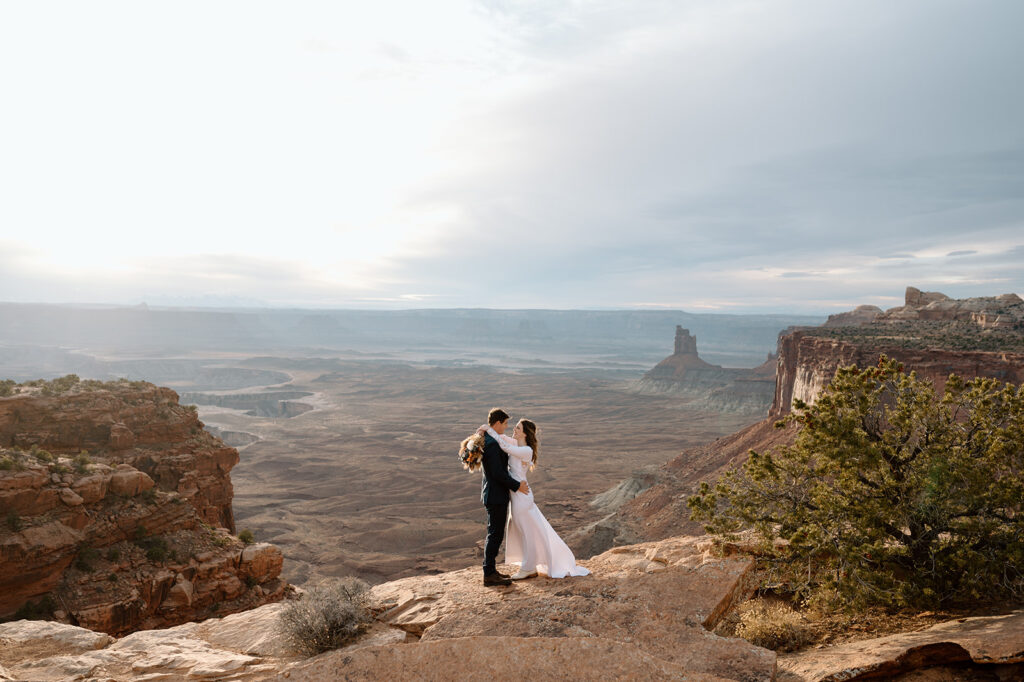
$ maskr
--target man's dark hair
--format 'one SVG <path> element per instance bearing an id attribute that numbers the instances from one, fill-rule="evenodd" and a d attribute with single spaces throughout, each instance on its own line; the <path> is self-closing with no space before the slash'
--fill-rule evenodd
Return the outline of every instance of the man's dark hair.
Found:
<path id="1" fill-rule="evenodd" d="M 492 426 L 497 423 L 506 421 L 509 419 L 509 415 L 503 410 L 499 408 L 492 408 L 488 414 L 488 425 Z"/>

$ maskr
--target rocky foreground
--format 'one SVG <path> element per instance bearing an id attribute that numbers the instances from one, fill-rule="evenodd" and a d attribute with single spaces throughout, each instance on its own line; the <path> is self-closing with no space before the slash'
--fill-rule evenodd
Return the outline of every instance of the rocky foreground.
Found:
<path id="1" fill-rule="evenodd" d="M 742 640 L 716 636 L 710 631 L 728 611 L 749 595 L 752 563 L 747 557 L 717 557 L 706 537 L 683 537 L 617 548 L 583 562 L 594 573 L 589 577 L 558 580 L 536 578 L 505 588 L 483 588 L 478 568 L 399 580 L 375 586 L 372 593 L 379 616 L 363 636 L 349 647 L 302 660 L 282 644 L 277 617 L 286 604 L 274 603 L 232 615 L 165 629 L 135 632 L 119 639 L 86 629 L 52 622 L 20 621 L 0 625 L 0 680 L 320 680 L 597 679 L 728 681 L 889 679 L 926 667 L 963 673 L 965 664 L 974 666 L 973 673 L 1013 679 L 1024 671 L 1024 612 L 999 617 L 958 620 L 925 630 L 780 656 Z"/>

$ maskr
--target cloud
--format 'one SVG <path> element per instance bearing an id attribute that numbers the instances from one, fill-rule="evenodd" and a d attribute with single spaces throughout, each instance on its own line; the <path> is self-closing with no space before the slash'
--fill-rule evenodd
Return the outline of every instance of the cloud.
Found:
<path id="1" fill-rule="evenodd" d="M 253 33 L 232 31 L 230 7 L 197 26 L 183 15 L 171 23 L 197 47 L 174 68 L 139 40 L 125 49 L 148 59 L 140 97 L 126 103 L 101 68 L 80 73 L 92 87 L 77 119 L 63 126 L 56 105 L 47 128 L 28 117 L 9 128 L 31 132 L 38 148 L 11 141 L 20 166 L 0 169 L 20 198 L 19 231 L 53 244 L 48 263 L 60 262 L 69 274 L 35 290 L 50 296 L 196 295 L 211 285 L 273 304 L 556 307 L 673 305 L 740 310 L 823 310 L 900 295 L 907 283 L 960 296 L 1024 290 L 1024 274 L 1013 254 L 1024 226 L 1024 90 L 1019 86 L 1024 5 L 1008 0 L 986 2 L 985 9 L 953 0 L 752 3 L 744 0 L 479 2 L 386 3 L 360 19 L 339 5 L 311 3 L 282 17 L 244 5 Z M 9 89 L 24 94 L 30 82 L 60 80 L 59 63 L 28 59 L 33 68 Z M 92 54 L 69 34 L 87 66 L 125 65 L 111 54 Z M 31 296 L 28 278 L 0 275 L 21 296 Z M 77 257 L 100 264 L 101 271 L 72 276 Z M 122 42 L 107 29 L 91 24 L 94 34 Z M 158 47 L 175 41 L 146 33 Z M 53 225 L 74 227 L 66 241 Z"/>

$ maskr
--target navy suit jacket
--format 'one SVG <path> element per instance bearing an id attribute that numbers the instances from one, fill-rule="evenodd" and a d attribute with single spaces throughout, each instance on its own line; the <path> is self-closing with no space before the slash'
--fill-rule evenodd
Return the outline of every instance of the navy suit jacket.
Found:
<path id="1" fill-rule="evenodd" d="M 511 491 L 518 490 L 520 483 L 508 473 L 508 456 L 501 448 L 497 441 L 492 438 L 489 434 L 485 434 L 485 445 L 482 458 L 483 473 L 481 499 L 485 506 L 504 506 L 509 503 Z"/>

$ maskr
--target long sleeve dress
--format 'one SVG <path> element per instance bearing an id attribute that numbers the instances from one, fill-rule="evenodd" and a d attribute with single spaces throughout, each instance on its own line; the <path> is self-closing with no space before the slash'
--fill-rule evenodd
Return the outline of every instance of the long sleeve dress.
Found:
<path id="1" fill-rule="evenodd" d="M 589 575 L 589 570 L 577 565 L 572 551 L 553 529 L 540 510 L 534 502 L 533 489 L 531 485 L 529 493 L 511 492 L 511 511 L 505 537 L 505 563 L 519 565 L 522 573 L 536 572 L 554 578 Z M 515 440 L 488 429 L 489 433 L 509 456 L 509 474 L 517 480 L 524 481 L 533 456 L 533 450 L 528 446 L 519 446 Z"/>

